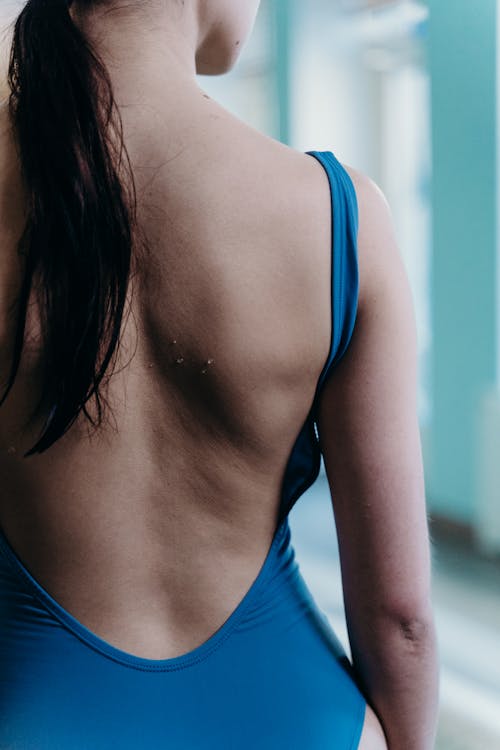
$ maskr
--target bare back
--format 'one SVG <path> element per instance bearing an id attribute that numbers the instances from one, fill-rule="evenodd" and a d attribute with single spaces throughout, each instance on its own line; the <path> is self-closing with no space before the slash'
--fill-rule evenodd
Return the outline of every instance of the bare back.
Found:
<path id="1" fill-rule="evenodd" d="M 35 297 L 28 309 L 26 344 L 16 384 L 0 411 L 0 571 L 6 605 L 0 624 L 0 689 L 11 701 L 2 738 L 48 738 L 66 748 L 78 725 L 86 741 L 100 702 L 108 711 L 99 733 L 105 745 L 119 724 L 126 747 L 140 745 L 147 726 L 150 746 L 172 745 L 172 736 L 192 729 L 191 747 L 228 745 L 233 732 L 251 748 L 287 728 L 288 747 L 352 747 L 396 750 L 431 750 L 434 735 L 437 698 L 437 663 L 430 593 L 430 555 L 416 401 L 416 330 L 409 288 L 384 195 L 370 179 L 330 159 L 327 175 L 315 159 L 284 146 L 250 128 L 210 99 L 196 84 L 195 74 L 229 71 L 257 10 L 258 1 L 205 3 L 58 4 L 48 5 L 29 3 L 20 21 L 31 42 L 18 33 L 13 62 L 33 80 L 24 113 L 23 161 L 28 164 L 33 123 L 69 108 L 81 59 L 87 59 L 89 84 L 97 63 L 89 58 L 88 40 L 102 53 L 123 120 L 125 141 L 135 177 L 139 207 L 134 262 L 116 367 L 102 394 L 107 405 L 103 427 L 94 433 L 83 415 L 45 454 L 22 458 L 40 436 L 52 403 L 27 435 L 20 430 L 39 399 L 46 362 Z M 351 665 L 299 575 L 287 525 L 279 522 L 286 469 L 305 426 L 315 472 L 323 455 L 335 513 L 351 658 Z M 16 250 L 28 210 L 5 106 L 0 107 L 0 384 L 9 377 L 15 333 L 9 311 L 19 296 L 24 273 Z M 36 153 L 48 176 L 61 151 L 59 136 L 46 139 Z M 238 635 L 200 677 L 199 649 L 209 656 L 231 627 Z M 191 722 L 193 690 L 201 685 L 208 707 L 207 722 Z M 346 345 L 317 390 L 333 347 L 332 323 Z M 192 683 L 180 676 L 178 661 L 195 666 Z M 212 723 L 222 704 L 233 727 Z M 232 680 L 233 655 L 249 691 Z M 95 87 L 88 85 L 90 121 L 96 112 Z M 145 682 L 139 676 L 159 667 L 163 678 Z M 87 677 L 88 703 L 73 699 Z M 86 649 L 100 639 L 103 661 Z M 352 327 L 341 326 L 345 301 Z M 84 130 L 78 109 L 69 118 Z M 172 725 L 164 721 L 163 705 L 168 704 Z M 282 714 L 275 712 L 280 691 Z"/>
<path id="2" fill-rule="evenodd" d="M 174 656 L 198 645 L 224 621 L 258 572 L 275 530 L 283 473 L 296 436 L 308 412 L 330 343 L 331 204 L 325 175 L 314 159 L 285 147 L 246 126 L 201 94 L 199 100 L 188 100 L 173 121 L 124 116 L 125 134 L 138 189 L 140 226 L 150 250 L 130 289 L 130 315 L 125 319 L 118 366 L 106 392 L 112 419 L 93 435 L 82 416 L 68 434 L 43 455 L 22 459 L 36 435 L 20 435 L 19 428 L 39 394 L 41 358 L 36 313 L 29 322 L 26 352 L 19 379 L 0 412 L 0 524 L 20 556 L 55 598 L 93 631 L 120 648 L 151 658 Z M 7 321 L 6 303 L 14 298 L 20 280 L 15 243 L 22 229 L 23 197 L 6 116 L 3 111 L 0 150 L 0 294 L 1 378 L 7 378 L 12 332 Z"/>

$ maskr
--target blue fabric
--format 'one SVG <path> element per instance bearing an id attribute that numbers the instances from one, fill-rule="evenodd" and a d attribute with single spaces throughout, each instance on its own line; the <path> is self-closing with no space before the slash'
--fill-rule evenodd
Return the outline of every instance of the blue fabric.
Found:
<path id="1" fill-rule="evenodd" d="M 286 517 L 297 500 L 316 480 L 320 469 L 321 455 L 317 432 L 317 413 L 322 390 L 329 376 L 347 350 L 353 332 L 357 311 L 359 280 L 357 257 L 358 208 L 355 190 L 350 176 L 332 152 L 307 151 L 324 166 L 329 181 L 332 205 L 332 252 L 331 275 L 332 323 L 330 348 L 328 356 L 318 381 L 311 408 L 292 450 L 285 473 L 282 489 L 282 500 L 280 518 Z"/>
<path id="2" fill-rule="evenodd" d="M 366 705 L 344 650 L 302 578 L 291 541 L 288 511 L 317 475 L 320 455 L 315 426 L 317 399 L 327 377 L 348 346 L 355 320 L 358 283 L 356 253 L 357 209 L 354 189 L 346 172 L 331 152 L 308 152 L 322 163 L 329 177 L 335 209 L 332 273 L 332 343 L 309 416 L 291 455 L 283 487 L 283 512 L 264 562 L 254 582 L 226 622 L 202 645 L 179 657 L 161 660 L 139 658 L 119 649 L 95 635 L 56 602 L 32 576 L 0 530 L 0 748 L 12 750 L 136 750 L 318 750 L 355 750 L 359 745 Z"/>

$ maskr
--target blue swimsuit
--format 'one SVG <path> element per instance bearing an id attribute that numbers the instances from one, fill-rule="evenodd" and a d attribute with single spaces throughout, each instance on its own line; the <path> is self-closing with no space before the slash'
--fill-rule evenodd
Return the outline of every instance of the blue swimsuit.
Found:
<path id="1" fill-rule="evenodd" d="M 334 210 L 332 276 L 332 339 L 328 360 L 319 379 L 311 411 L 297 439 L 284 475 L 281 514 L 269 551 L 255 580 L 232 614 L 208 640 L 190 652 L 174 658 L 154 660 L 128 654 L 95 635 L 55 601 L 26 568 L 0 530 L 0 750 L 184 750 L 354 750 L 358 747 L 367 705 L 344 650 L 301 576 L 291 541 L 288 513 L 299 497 L 316 480 L 321 462 L 316 423 L 318 397 L 323 383 L 348 346 L 354 326 L 358 296 L 357 243 L 358 210 L 354 188 L 347 172 L 331 152 L 307 152 L 324 166 L 329 179 Z"/>

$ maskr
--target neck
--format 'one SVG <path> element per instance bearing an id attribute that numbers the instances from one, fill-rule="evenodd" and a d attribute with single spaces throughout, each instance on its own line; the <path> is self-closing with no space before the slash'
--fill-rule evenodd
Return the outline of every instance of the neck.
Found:
<path id="1" fill-rule="evenodd" d="M 105 8 L 98 6 L 90 10 L 83 10 L 77 5 L 71 9 L 73 20 L 83 32 L 106 67 L 112 80 L 118 104 L 129 107 L 144 106 L 151 95 L 161 95 L 166 98 L 171 94 L 175 96 L 181 91 L 199 90 L 196 78 L 196 52 L 198 48 L 200 32 L 194 3 L 176 4 L 165 3 L 153 11 L 150 6 Z"/>

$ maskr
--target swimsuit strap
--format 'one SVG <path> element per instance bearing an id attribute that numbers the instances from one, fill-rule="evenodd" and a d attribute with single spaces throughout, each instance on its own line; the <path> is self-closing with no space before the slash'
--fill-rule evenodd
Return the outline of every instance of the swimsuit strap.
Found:
<path id="1" fill-rule="evenodd" d="M 329 376 L 347 350 L 353 333 L 357 313 L 359 284 L 358 260 L 357 256 L 358 208 L 356 193 L 350 175 L 331 151 L 310 151 L 306 153 L 317 159 L 325 169 L 330 188 L 332 211 L 331 296 L 331 340 L 329 354 L 319 377 L 311 409 L 292 449 L 283 480 L 280 519 L 287 515 L 299 497 L 313 484 L 319 473 L 321 457 L 317 428 L 317 416 L 320 394 Z"/>
<path id="2" fill-rule="evenodd" d="M 312 151 L 306 152 L 322 163 L 328 175 L 332 205 L 332 241 L 331 284 L 332 328 L 330 351 L 317 385 L 316 401 L 329 375 L 345 353 L 352 337 L 357 311 L 359 284 L 357 249 L 358 217 L 358 207 L 355 189 L 350 176 L 343 166 L 336 158 L 332 152 L 323 152 Z"/>

